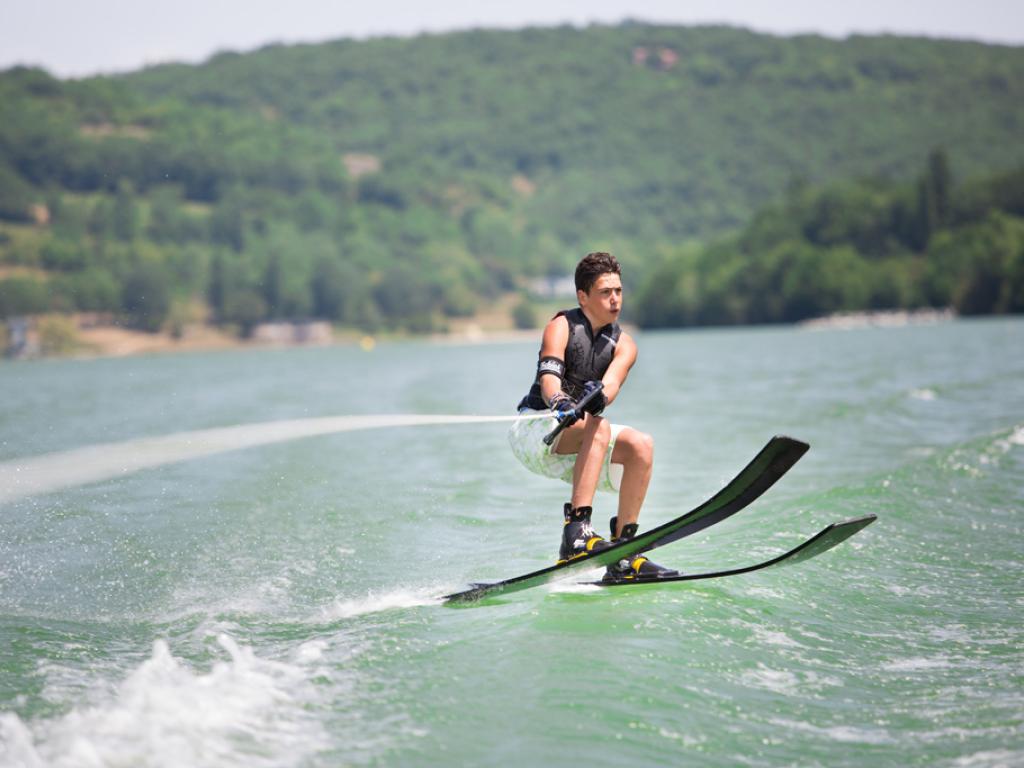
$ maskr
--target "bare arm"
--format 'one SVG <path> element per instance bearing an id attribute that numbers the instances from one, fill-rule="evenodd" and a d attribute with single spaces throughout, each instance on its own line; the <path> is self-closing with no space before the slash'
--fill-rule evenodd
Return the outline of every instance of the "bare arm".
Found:
<path id="1" fill-rule="evenodd" d="M 563 316 L 559 315 L 551 320 L 545 328 L 543 335 L 540 355 L 542 358 L 548 356 L 556 357 L 564 362 L 565 352 L 569 337 L 569 327 L 568 320 Z M 546 403 L 550 404 L 553 397 L 561 391 L 561 380 L 554 374 L 542 374 L 540 378 L 541 392 Z"/>
<path id="2" fill-rule="evenodd" d="M 612 403 L 618 394 L 637 358 L 637 346 L 630 335 L 623 332 L 620 337 L 612 360 L 602 380 L 604 387 L 603 392 L 608 404 Z"/>

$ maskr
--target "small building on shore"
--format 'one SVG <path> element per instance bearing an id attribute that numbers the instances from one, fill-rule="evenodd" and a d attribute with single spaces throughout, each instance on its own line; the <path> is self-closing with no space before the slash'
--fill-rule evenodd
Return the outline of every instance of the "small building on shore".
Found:
<path id="1" fill-rule="evenodd" d="M 314 345 L 323 345 L 330 344 L 333 339 L 332 329 L 330 323 L 325 321 L 305 321 L 285 322 L 258 323 L 254 328 L 251 336 L 252 340 L 259 343 L 287 345 L 297 344 Z"/>
<path id="2" fill-rule="evenodd" d="M 38 328 L 32 317 L 26 316 L 8 318 L 5 323 L 6 327 L 6 333 L 4 353 L 6 357 L 17 359 L 36 357 L 41 354 L 41 344 Z"/>

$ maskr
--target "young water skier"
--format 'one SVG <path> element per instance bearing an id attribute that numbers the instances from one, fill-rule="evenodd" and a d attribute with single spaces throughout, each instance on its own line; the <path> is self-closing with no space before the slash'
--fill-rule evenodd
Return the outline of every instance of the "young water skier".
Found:
<path id="1" fill-rule="evenodd" d="M 638 516 L 647 491 L 653 464 L 653 441 L 651 436 L 630 427 L 611 424 L 601 414 L 617 397 L 638 355 L 634 339 L 618 325 L 623 299 L 620 265 L 613 255 L 602 251 L 586 255 L 576 267 L 575 282 L 579 307 L 559 312 L 544 329 L 535 378 L 530 390 L 518 405 L 520 414 L 549 413 L 552 418 L 515 421 L 509 435 L 514 454 L 527 469 L 547 477 L 561 479 L 573 485 L 571 499 L 563 508 L 564 522 L 559 562 L 604 550 L 616 540 L 632 538 L 636 533 Z M 638 554 L 608 566 L 605 580 L 678 575 L 676 571 L 658 565 Z M 611 543 L 596 533 L 590 523 L 595 490 L 619 491 L 618 513 L 611 521 Z M 578 410 L 576 405 L 601 382 L 603 389 L 585 407 L 585 415 L 563 431 L 549 448 L 542 439 L 562 419 Z"/>

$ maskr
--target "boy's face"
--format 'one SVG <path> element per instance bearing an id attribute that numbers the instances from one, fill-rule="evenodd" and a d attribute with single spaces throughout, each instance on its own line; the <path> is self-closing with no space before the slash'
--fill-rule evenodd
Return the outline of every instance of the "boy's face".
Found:
<path id="1" fill-rule="evenodd" d="M 577 295 L 580 306 L 596 320 L 598 327 L 617 321 L 621 311 L 622 301 L 622 287 L 620 275 L 613 273 L 605 273 L 598 277 L 591 287 L 589 292 L 577 291 Z"/>

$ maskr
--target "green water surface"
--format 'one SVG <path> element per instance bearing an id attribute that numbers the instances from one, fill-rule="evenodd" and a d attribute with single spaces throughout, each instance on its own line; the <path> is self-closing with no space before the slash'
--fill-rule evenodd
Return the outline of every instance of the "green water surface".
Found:
<path id="1" fill-rule="evenodd" d="M 875 512 L 878 522 L 834 550 L 796 567 L 654 589 L 541 588 L 467 608 L 441 607 L 434 598 L 477 580 L 494 580 L 546 566 L 556 554 L 567 487 L 529 474 L 513 460 L 502 424 L 373 429 L 301 439 L 185 461 L 0 505 L 0 766 L 128 766 L 540 765 L 566 761 L 585 765 L 804 766 L 1007 766 L 1024 764 L 1022 509 L 1024 505 L 1024 321 L 1016 319 L 849 331 L 812 331 L 788 328 L 638 334 L 640 360 L 608 418 L 651 432 L 656 442 L 655 474 L 640 525 L 664 523 L 715 492 L 775 433 L 809 441 L 812 451 L 762 499 L 723 524 L 657 551 L 657 561 L 682 570 L 713 570 L 765 560 L 836 520 Z M 447 344 L 381 343 L 371 352 L 345 347 L 0 364 L 0 461 L 213 427 L 352 414 L 509 414 L 531 380 L 536 343 Z M 599 496 L 594 519 L 602 530 L 615 510 L 613 497 Z"/>

